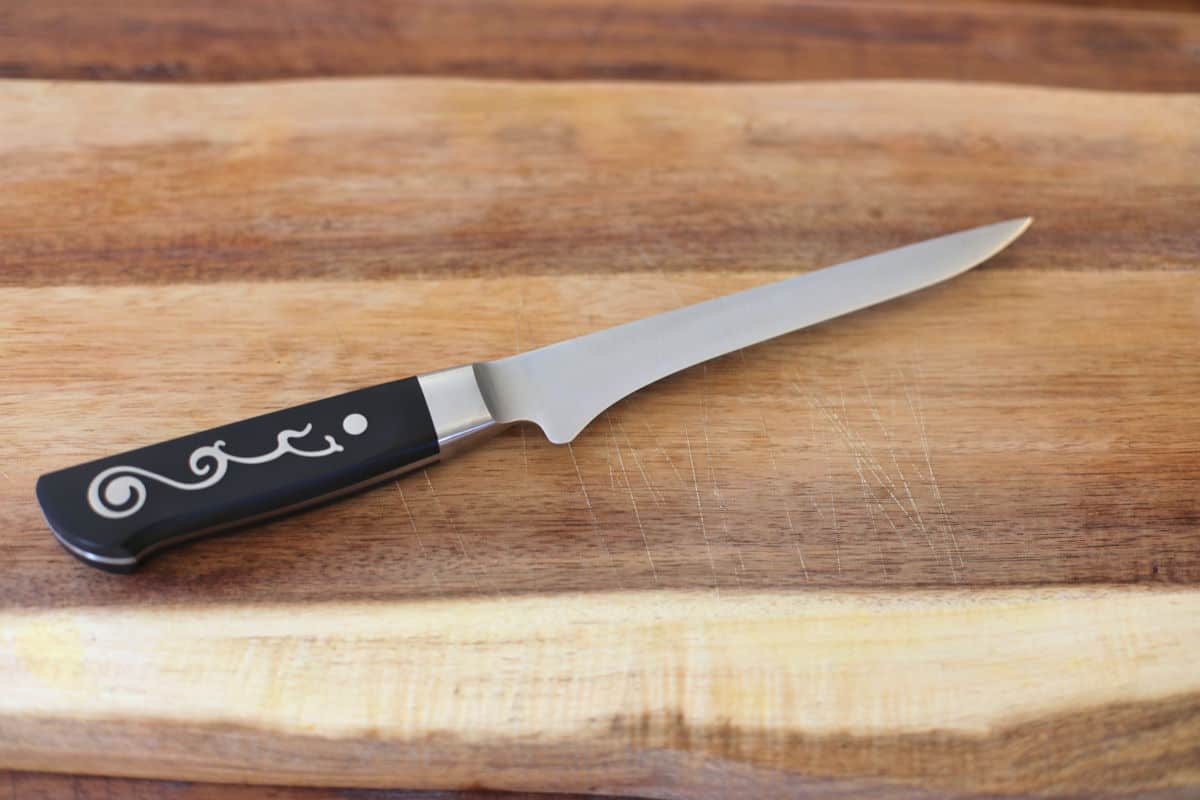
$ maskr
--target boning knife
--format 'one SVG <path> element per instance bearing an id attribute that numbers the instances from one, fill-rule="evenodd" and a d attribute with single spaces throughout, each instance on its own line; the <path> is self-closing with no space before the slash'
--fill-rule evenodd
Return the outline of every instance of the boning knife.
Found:
<path id="1" fill-rule="evenodd" d="M 942 236 L 627 323 L 498 360 L 466 365 L 361 389 L 49 473 L 37 480 L 36 495 L 52 532 L 67 550 L 89 564 L 114 572 L 129 572 L 150 554 L 177 543 L 324 502 L 456 454 L 515 422 L 535 422 L 553 444 L 569 443 L 599 414 L 634 391 L 700 362 L 930 286 L 963 273 L 1005 248 L 1027 228 L 1032 219 L 1021 218 Z"/>

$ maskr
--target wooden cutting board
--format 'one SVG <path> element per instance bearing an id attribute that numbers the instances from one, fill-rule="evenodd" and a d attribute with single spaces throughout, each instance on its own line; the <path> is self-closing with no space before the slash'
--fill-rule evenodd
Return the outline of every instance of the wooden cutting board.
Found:
<path id="1" fill-rule="evenodd" d="M 0 84 L 0 479 L 0 768 L 261 783 L 582 791 L 669 796 L 754 796 L 1194 793 L 1200 785 L 1200 411 L 1200 231 L 1200 102 L 1198 98 L 901 82 L 753 86 L 563 85 L 379 79 L 190 88 L 26 82 Z M 40 472 L 359 385 L 498 356 L 943 232 L 1025 214 L 1038 218 L 1026 237 L 985 266 L 949 284 L 697 367 L 617 404 L 569 447 L 550 446 L 535 428 L 510 430 L 483 449 L 338 504 L 165 554 L 134 576 L 105 575 L 67 558 L 45 529 L 32 494 Z"/>

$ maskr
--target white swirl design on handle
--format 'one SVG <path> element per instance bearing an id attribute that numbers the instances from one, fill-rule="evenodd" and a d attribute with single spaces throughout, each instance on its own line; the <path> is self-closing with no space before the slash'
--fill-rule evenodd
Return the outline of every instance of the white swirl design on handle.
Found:
<path id="1" fill-rule="evenodd" d="M 142 478 L 153 480 L 180 490 L 195 491 L 210 487 L 220 482 L 226 473 L 230 462 L 245 464 L 261 464 L 273 461 L 287 454 L 316 458 L 344 451 L 343 447 L 329 434 L 324 437 L 328 446 L 321 450 L 302 450 L 292 445 L 290 440 L 306 437 L 312 429 L 311 422 L 301 430 L 285 429 L 278 434 L 276 449 L 262 455 L 245 457 L 227 453 L 222 449 L 226 444 L 223 440 L 198 448 L 191 453 L 188 462 L 191 471 L 203 479 L 194 483 L 184 483 L 135 466 L 114 466 L 99 473 L 90 483 L 87 492 L 88 504 L 96 514 L 111 519 L 128 518 L 143 507 L 147 495 L 147 487 Z M 128 506 L 132 497 L 135 501 Z"/>

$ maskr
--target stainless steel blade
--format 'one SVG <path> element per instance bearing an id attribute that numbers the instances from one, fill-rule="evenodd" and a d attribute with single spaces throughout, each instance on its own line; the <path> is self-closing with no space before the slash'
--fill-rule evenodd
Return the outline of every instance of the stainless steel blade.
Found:
<path id="1" fill-rule="evenodd" d="M 673 373 L 724 354 L 925 288 L 963 273 L 1005 248 L 1027 228 L 1032 218 L 1021 218 L 950 234 L 652 316 L 492 362 L 474 365 L 483 396 L 496 422 L 530 421 L 539 425 L 552 442 L 561 444 L 573 440 L 593 418 L 627 395 Z"/>

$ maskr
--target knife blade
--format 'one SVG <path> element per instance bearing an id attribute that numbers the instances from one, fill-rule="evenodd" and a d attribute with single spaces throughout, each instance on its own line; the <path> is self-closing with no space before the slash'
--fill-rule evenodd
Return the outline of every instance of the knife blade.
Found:
<path id="1" fill-rule="evenodd" d="M 172 545 L 322 503 L 451 456 L 518 422 L 535 423 L 553 444 L 569 443 L 598 415 L 624 397 L 671 374 L 716 357 L 925 288 L 965 272 L 1005 248 L 1029 226 L 1031 218 L 1020 218 L 946 235 L 641 319 L 494 361 L 470 364 L 373 386 L 170 440 L 40 476 L 35 494 L 52 533 L 68 551 L 86 563 L 113 572 L 130 572 L 150 555 Z"/>

